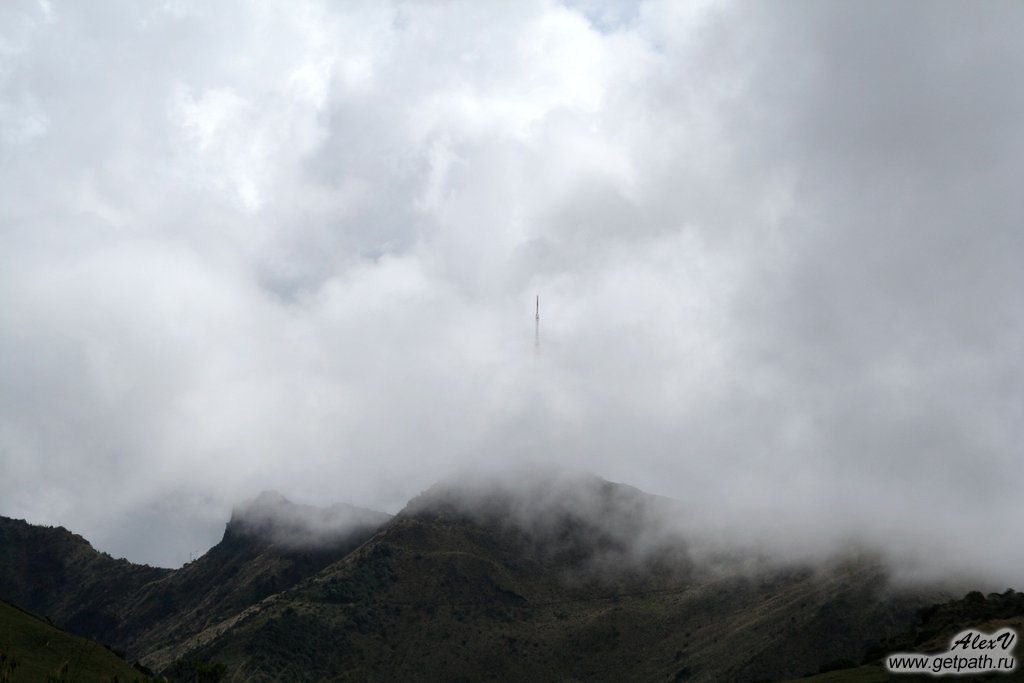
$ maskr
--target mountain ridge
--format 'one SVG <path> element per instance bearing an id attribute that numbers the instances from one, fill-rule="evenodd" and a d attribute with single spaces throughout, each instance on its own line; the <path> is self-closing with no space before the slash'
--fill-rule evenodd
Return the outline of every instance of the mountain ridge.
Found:
<path id="1" fill-rule="evenodd" d="M 230 680 L 379 680 L 399 678 L 538 680 L 601 680 L 628 675 L 645 679 L 746 680 L 791 678 L 816 672 L 829 661 L 859 661 L 880 642 L 906 631 L 915 621 L 918 608 L 937 602 L 937 589 L 910 590 L 890 585 L 886 568 L 877 556 L 854 552 L 824 563 L 749 563 L 739 556 L 711 556 L 678 531 L 674 515 L 685 514 L 671 500 L 595 477 L 538 473 L 516 479 L 441 482 L 415 497 L 394 517 L 344 505 L 319 508 L 294 504 L 275 492 L 265 492 L 234 510 L 220 542 L 200 558 L 176 570 L 161 570 L 103 606 L 115 619 L 104 640 L 155 671 L 170 675 L 182 660 L 219 662 Z M 63 598 L 70 604 L 90 597 L 72 589 Z M 88 555 L 81 538 L 66 547 Z M 0 577 L 17 572 L 0 559 Z M 348 533 L 339 533 L 339 520 L 348 520 Z"/>
<path id="2" fill-rule="evenodd" d="M 139 659 L 163 640 L 185 638 L 210 621 L 224 618 L 290 585 L 350 552 L 391 516 L 347 505 L 322 509 L 294 504 L 278 494 L 268 512 L 266 494 L 236 508 L 220 542 L 199 558 L 177 569 L 155 568 L 114 559 L 92 547 L 85 539 L 62 528 L 40 527 L 0 517 L 0 542 L 9 551 L 0 565 L 0 598 L 47 618 L 76 634 L 116 647 Z M 268 524 L 272 512 L 282 514 L 282 525 Z M 279 535 L 283 532 L 299 533 L 299 541 Z M 320 542 L 314 547 L 305 542 L 316 536 Z M 307 518 L 316 524 L 302 527 Z"/>

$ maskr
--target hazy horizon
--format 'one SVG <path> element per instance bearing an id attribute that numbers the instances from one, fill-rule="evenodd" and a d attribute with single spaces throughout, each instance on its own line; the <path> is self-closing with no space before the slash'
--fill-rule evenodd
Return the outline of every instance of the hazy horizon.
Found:
<path id="1" fill-rule="evenodd" d="M 850 538 L 864 539 L 936 572 L 968 571 L 1024 589 L 1024 550 L 1015 541 L 1022 516 L 1024 409 L 1024 201 L 1018 186 L 1024 174 L 1023 4 L 1010 2 L 774 3 L 465 2 L 71 3 L 21 0 L 0 6 L 0 514 L 71 528 L 108 553 L 174 567 L 218 540 L 232 505 L 268 488 L 304 504 L 347 503 L 392 512 L 432 484 L 466 472 L 546 465 L 581 470 L 685 502 L 699 525 L 728 540 L 765 542 L 786 555 L 833 548 Z M 541 296 L 540 349 L 534 349 L 534 296 Z"/>

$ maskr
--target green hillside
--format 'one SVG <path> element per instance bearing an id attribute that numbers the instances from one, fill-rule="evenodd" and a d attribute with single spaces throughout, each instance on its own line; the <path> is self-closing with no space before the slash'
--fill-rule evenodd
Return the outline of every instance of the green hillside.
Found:
<path id="1" fill-rule="evenodd" d="M 872 637 L 894 634 L 910 626 L 924 598 L 889 592 L 882 568 L 870 558 L 855 558 L 823 568 L 737 567 L 720 560 L 714 567 L 691 559 L 684 544 L 636 551 L 633 541 L 658 520 L 663 500 L 628 487 L 595 480 L 572 481 L 572 490 L 544 489 L 508 497 L 500 491 L 468 492 L 438 489 L 413 502 L 393 522 L 355 552 L 309 579 L 144 660 L 152 669 L 165 671 L 178 658 L 224 662 L 232 681 L 309 680 L 781 680 L 819 671 L 824 661 L 862 659 Z"/>
<path id="2" fill-rule="evenodd" d="M 0 655 L 4 662 L 0 667 L 0 680 L 4 683 L 39 683 L 50 680 L 69 681 L 141 681 L 149 679 L 105 647 L 82 637 L 71 634 L 6 602 L 0 601 Z"/>
<path id="3" fill-rule="evenodd" d="M 1010 591 L 949 601 L 950 588 L 893 588 L 880 558 L 852 550 L 827 562 L 782 565 L 672 533 L 681 512 L 677 502 L 591 477 L 543 476 L 506 483 L 438 485 L 413 500 L 395 517 L 347 506 L 323 508 L 296 505 L 275 494 L 265 494 L 234 512 L 221 542 L 199 559 L 175 570 L 159 570 L 110 559 L 70 532 L 0 518 L 0 597 L 32 610 L 34 605 L 68 633 L 5 603 L 0 631 L 0 652 L 18 661 L 15 680 L 43 680 L 67 662 L 69 680 L 133 680 L 142 676 L 102 646 L 71 634 L 101 633 L 106 642 L 171 681 L 598 680 L 777 681 L 813 676 L 815 681 L 877 681 L 889 678 L 877 664 L 885 652 L 941 650 L 951 634 L 967 626 L 1024 625 L 1024 596 Z M 88 669 L 95 659 L 119 667 Z"/>
<path id="4" fill-rule="evenodd" d="M 0 516 L 0 598 L 49 619 L 69 631 L 117 648 L 135 661 L 154 650 L 188 638 L 211 623 L 227 618 L 311 575 L 348 554 L 390 518 L 386 514 L 343 505 L 320 508 L 293 504 L 277 494 L 265 493 L 234 511 L 221 542 L 199 559 L 176 570 L 149 567 L 114 559 L 94 549 L 86 540 L 61 527 L 42 527 Z"/>
<path id="5" fill-rule="evenodd" d="M 236 511 L 228 524 L 222 541 L 197 560 L 137 590 L 120 615 L 119 637 L 116 646 L 137 657 L 189 638 L 211 624 L 227 619 L 266 598 L 288 588 L 344 557 L 372 536 L 375 531 L 389 520 L 390 515 L 348 506 L 334 506 L 320 509 L 293 504 L 276 494 L 266 493 Z M 335 531 L 325 536 L 322 522 L 325 516 Z M 313 539 L 314 530 L 321 535 Z"/>

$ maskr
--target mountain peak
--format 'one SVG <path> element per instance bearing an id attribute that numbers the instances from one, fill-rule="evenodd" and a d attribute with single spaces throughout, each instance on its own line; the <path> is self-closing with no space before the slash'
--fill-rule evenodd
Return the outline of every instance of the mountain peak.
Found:
<path id="1" fill-rule="evenodd" d="M 531 526 L 536 523 L 565 516 L 579 517 L 594 521 L 613 515 L 641 516 L 648 524 L 656 517 L 664 517 L 675 501 L 645 492 L 628 485 L 611 482 L 588 473 L 562 470 L 543 470 L 538 471 L 506 473 L 491 476 L 467 477 L 455 482 L 439 482 L 410 501 L 398 515 L 408 517 L 431 516 L 471 516 L 478 519 L 498 518 Z"/>
<path id="2" fill-rule="evenodd" d="M 225 533 L 225 538 L 232 536 L 255 537 L 274 544 L 296 548 L 308 548 L 330 545 L 350 537 L 353 531 L 379 527 L 391 518 L 388 514 L 343 503 L 323 507 L 294 503 L 277 491 L 270 490 L 262 492 L 253 499 L 234 508 Z"/>

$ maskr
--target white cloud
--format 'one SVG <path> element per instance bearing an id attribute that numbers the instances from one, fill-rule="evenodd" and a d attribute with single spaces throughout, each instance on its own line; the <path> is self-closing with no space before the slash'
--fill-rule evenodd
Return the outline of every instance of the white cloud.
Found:
<path id="1" fill-rule="evenodd" d="M 963 565 L 1019 582 L 1014 544 L 1021 432 L 1021 210 L 1015 180 L 1021 176 L 1019 8 L 994 4 L 970 11 L 956 5 L 765 7 L 666 3 L 336 4 L 314 2 L 211 5 L 176 2 L 161 7 L 12 4 L 4 7 L 0 28 L 0 513 L 70 526 L 111 551 L 142 560 L 177 562 L 214 537 L 231 502 L 267 487 L 313 503 L 340 500 L 393 509 L 414 493 L 469 464 L 538 460 L 576 465 L 688 502 L 701 522 L 793 550 L 829 547 L 855 534 L 891 546 L 957 553 Z M 174 537 L 139 534 L 133 519 L 156 524 L 175 501 L 186 522 L 166 522 Z M 532 297 L 542 295 L 542 352 L 533 352 Z"/>

